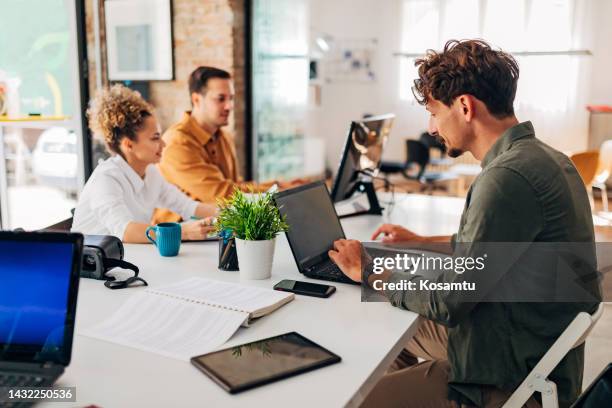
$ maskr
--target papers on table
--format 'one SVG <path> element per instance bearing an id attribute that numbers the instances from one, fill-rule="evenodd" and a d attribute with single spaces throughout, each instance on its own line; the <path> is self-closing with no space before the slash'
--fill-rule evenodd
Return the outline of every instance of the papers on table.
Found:
<path id="1" fill-rule="evenodd" d="M 232 284 L 199 278 L 193 278 L 161 288 L 150 289 L 132 296 L 109 318 L 98 325 L 78 332 L 83 335 L 187 361 L 194 356 L 215 350 L 228 340 L 238 329 L 241 325 L 246 325 L 251 318 L 261 316 L 269 313 L 293 299 L 293 295 L 271 290 Z"/>

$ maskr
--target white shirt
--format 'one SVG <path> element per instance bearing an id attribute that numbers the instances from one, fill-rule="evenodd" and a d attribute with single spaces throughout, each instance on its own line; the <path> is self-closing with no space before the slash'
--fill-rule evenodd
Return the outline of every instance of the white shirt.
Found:
<path id="1" fill-rule="evenodd" d="M 150 223 L 155 208 L 167 208 L 181 215 L 185 220 L 194 215 L 198 202 L 191 199 L 176 187 L 165 180 L 154 165 L 150 165 L 146 168 L 144 180 L 139 176 L 121 156 L 115 155 L 97 166 L 85 186 L 81 194 L 74 214 L 72 231 L 93 235 L 114 235 L 122 240 L 128 222 Z"/>

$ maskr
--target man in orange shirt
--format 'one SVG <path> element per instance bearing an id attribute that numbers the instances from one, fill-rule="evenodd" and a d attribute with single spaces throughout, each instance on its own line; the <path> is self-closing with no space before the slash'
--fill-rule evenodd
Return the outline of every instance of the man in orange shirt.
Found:
<path id="1" fill-rule="evenodd" d="M 189 89 L 193 111 L 185 112 L 181 121 L 169 128 L 163 135 L 163 139 L 166 144 L 159 167 L 162 174 L 168 181 L 176 185 L 191 197 L 199 201 L 214 203 L 216 198 L 228 196 L 237 187 L 243 190 L 266 191 L 273 183 L 259 184 L 241 182 L 239 174 L 233 137 L 220 128 L 228 124 L 229 116 L 233 106 L 234 93 L 230 74 L 223 70 L 210 67 L 198 67 L 189 77 Z"/>

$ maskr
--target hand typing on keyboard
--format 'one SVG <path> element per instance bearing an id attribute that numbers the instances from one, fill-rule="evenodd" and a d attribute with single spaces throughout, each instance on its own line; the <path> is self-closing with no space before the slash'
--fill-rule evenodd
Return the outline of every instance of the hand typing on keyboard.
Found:
<path id="1" fill-rule="evenodd" d="M 349 240 L 341 239 L 334 242 L 334 249 L 327 252 L 330 258 L 348 278 L 356 282 L 361 282 L 361 261 L 362 243 L 356 240 Z"/>

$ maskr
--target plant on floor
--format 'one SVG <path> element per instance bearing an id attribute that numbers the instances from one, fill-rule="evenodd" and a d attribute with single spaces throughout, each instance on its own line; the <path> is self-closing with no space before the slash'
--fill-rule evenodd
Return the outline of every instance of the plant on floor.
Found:
<path id="1" fill-rule="evenodd" d="M 280 213 L 274 202 L 274 194 L 270 193 L 252 194 L 247 195 L 239 190 L 235 190 L 230 197 L 218 200 L 219 210 L 216 225 L 217 232 L 222 235 L 230 230 L 236 238 L 249 241 L 271 240 L 275 238 L 277 234 L 288 230 L 288 225 L 285 218 Z"/>

